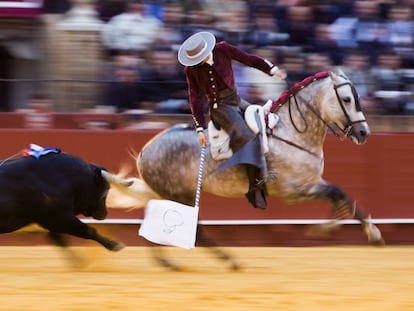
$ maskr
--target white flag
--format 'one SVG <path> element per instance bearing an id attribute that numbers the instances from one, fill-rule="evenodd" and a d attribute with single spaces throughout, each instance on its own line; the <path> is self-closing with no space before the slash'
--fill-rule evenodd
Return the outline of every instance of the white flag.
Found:
<path id="1" fill-rule="evenodd" d="M 182 204 L 174 201 L 166 200 L 150 200 L 146 206 L 144 219 L 139 230 L 139 235 L 154 243 L 165 245 L 181 247 L 182 248 L 191 249 L 195 247 L 196 234 L 198 217 L 198 208 Z"/>

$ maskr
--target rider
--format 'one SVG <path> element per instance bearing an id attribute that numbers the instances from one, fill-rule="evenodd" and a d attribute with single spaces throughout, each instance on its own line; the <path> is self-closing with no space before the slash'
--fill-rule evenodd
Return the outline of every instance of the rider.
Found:
<path id="1" fill-rule="evenodd" d="M 237 159 L 236 163 L 245 164 L 249 183 L 249 189 L 246 195 L 249 202 L 256 208 L 266 208 L 265 185 L 266 164 L 260 140 L 247 126 L 242 116 L 242 110 L 250 104 L 241 99 L 237 92 L 232 65 L 232 59 L 243 64 L 257 69 L 269 75 L 282 79 L 286 79 L 286 72 L 280 69 L 269 61 L 258 56 L 247 53 L 224 41 L 216 43 L 216 37 L 211 32 L 198 32 L 186 39 L 179 48 L 178 55 L 179 62 L 183 65 L 187 80 L 190 106 L 200 145 L 207 146 L 208 140 L 204 131 L 206 127 L 204 104 L 205 99 L 208 103 L 209 113 L 211 119 L 217 128 L 223 128 L 230 136 L 230 146 L 234 153 L 233 158 Z"/>

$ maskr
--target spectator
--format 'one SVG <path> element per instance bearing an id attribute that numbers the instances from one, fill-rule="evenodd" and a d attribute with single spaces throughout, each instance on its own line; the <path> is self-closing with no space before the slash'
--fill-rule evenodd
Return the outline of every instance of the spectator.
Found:
<path id="1" fill-rule="evenodd" d="M 365 53 L 358 50 L 354 50 L 352 51 L 348 51 L 342 60 L 341 67 L 344 72 L 347 76 L 353 83 L 360 97 L 360 102 L 364 112 L 373 113 L 378 112 L 378 107 L 374 98 L 373 97 L 375 86 L 375 82 L 370 69 L 370 56 Z"/>
<path id="2" fill-rule="evenodd" d="M 307 51 L 313 53 L 325 53 L 329 54 L 332 60 L 335 65 L 339 64 L 343 53 L 343 49 L 338 49 L 337 43 L 332 39 L 330 31 L 330 25 L 323 23 L 316 23 L 315 26 L 315 32 L 314 39 L 311 46 Z"/>
<path id="3" fill-rule="evenodd" d="M 25 109 L 18 110 L 18 112 L 24 112 L 24 117 L 25 127 L 35 129 L 47 129 L 53 127 L 53 117 L 51 113 L 53 112 L 53 106 L 52 102 L 49 97 L 42 94 L 35 94 L 30 97 L 28 101 Z"/>
<path id="4" fill-rule="evenodd" d="M 163 27 L 162 27 L 155 43 L 154 44 L 154 49 L 165 48 L 170 48 L 176 46 L 178 47 L 185 38 L 183 34 L 183 27 L 185 20 L 185 16 L 184 9 L 182 5 L 176 2 L 170 2 L 165 5 L 164 9 L 163 20 Z"/>
<path id="5" fill-rule="evenodd" d="M 127 110 L 143 108 L 142 105 L 144 91 L 142 83 L 140 83 L 142 79 L 142 75 L 138 68 L 140 63 L 140 59 L 134 55 L 126 54 L 122 54 L 113 56 L 113 70 L 110 85 L 104 92 L 104 105 L 108 107 L 113 107 L 116 112 L 123 112 Z"/>
<path id="6" fill-rule="evenodd" d="M 394 51 L 398 53 L 402 58 L 403 63 L 404 67 L 409 67 L 414 68 L 414 31 L 413 10 L 412 6 L 406 5 L 395 5 L 390 7 L 388 12 L 387 33 L 388 37 L 386 43 L 392 47 Z"/>
<path id="7" fill-rule="evenodd" d="M 321 71 L 325 71 L 332 70 L 334 66 L 333 61 L 329 53 L 308 53 L 306 56 L 306 67 L 309 74 L 313 74 Z"/>
<path id="8" fill-rule="evenodd" d="M 249 40 L 249 43 L 257 47 L 265 47 L 270 45 L 274 45 L 287 44 L 289 37 L 288 33 L 280 33 L 278 27 L 277 20 L 274 16 L 273 11 L 266 7 L 255 12 L 254 17 L 254 23 L 253 27 L 248 36 Z"/>
<path id="9" fill-rule="evenodd" d="M 251 104 L 255 104 L 264 105 L 267 100 L 272 99 L 272 100 L 277 99 L 284 90 L 286 85 L 285 81 L 276 80 L 274 77 L 268 75 L 254 68 L 245 66 L 241 66 L 241 75 L 238 79 L 239 90 L 241 97 Z M 275 49 L 263 47 L 255 49 L 250 53 L 261 56 L 263 58 L 268 60 L 273 63 L 280 63 L 276 58 L 276 54 Z"/>
<path id="10" fill-rule="evenodd" d="M 249 8 L 246 1 L 240 0 L 227 1 L 217 0 L 211 0 L 207 1 L 204 1 L 204 7 L 207 12 L 211 12 L 211 16 L 213 17 L 212 26 L 224 34 L 222 39 L 232 44 L 237 45 L 244 44 L 247 40 L 248 35 L 251 28 L 251 22 Z"/>
<path id="11" fill-rule="evenodd" d="M 301 46 L 305 50 L 311 47 L 314 39 L 314 30 L 315 24 L 313 18 L 313 12 L 312 7 L 302 5 L 298 6 L 289 6 L 287 9 L 287 33 L 289 33 L 289 44 L 293 46 Z"/>
<path id="12" fill-rule="evenodd" d="M 381 12 L 379 2 L 368 0 L 356 0 L 353 4 L 353 12 L 354 16 L 348 17 L 340 17 L 331 24 L 331 34 L 339 47 L 344 48 L 359 48 L 372 55 L 372 62 L 385 46 L 387 32 L 385 23 L 381 18 Z"/>
<path id="13" fill-rule="evenodd" d="M 215 33 L 221 35 L 221 31 L 215 30 L 214 23 L 215 20 L 213 14 L 208 10 L 204 4 L 197 3 L 199 4 L 184 7 L 186 16 L 185 18 L 185 22 L 182 28 L 182 33 L 184 38 L 188 37 L 194 33 L 200 31 L 205 31 L 209 30 Z M 192 2 L 200 2 L 198 1 L 189 1 Z"/>
<path id="14" fill-rule="evenodd" d="M 145 12 L 145 1 L 139 0 L 129 2 L 125 12 L 112 17 L 104 26 L 102 32 L 103 44 L 110 50 L 134 51 L 142 53 L 150 49 L 154 41 L 156 41 L 158 35 L 162 27 L 162 22 L 154 16 L 146 15 Z"/>
<path id="15" fill-rule="evenodd" d="M 296 48 L 295 50 L 286 51 L 283 53 L 282 62 L 281 66 L 286 70 L 288 78 L 289 83 L 292 84 L 301 81 L 306 78 L 309 73 L 306 68 L 306 55 Z"/>
<path id="16" fill-rule="evenodd" d="M 175 113 L 189 113 L 187 86 L 185 75 L 181 67 L 176 59 L 176 51 L 169 49 L 153 50 L 149 55 L 148 58 L 149 69 L 145 76 L 145 100 L 153 103 L 155 111 L 164 113 L 168 112 Z"/>
<path id="17" fill-rule="evenodd" d="M 384 53 L 378 56 L 376 65 L 371 69 L 371 73 L 375 80 L 375 96 L 378 101 L 380 106 L 384 113 L 389 114 L 404 114 L 406 111 L 406 106 L 410 99 L 408 90 L 404 80 L 404 71 L 402 67 L 401 57 L 396 53 L 391 51 L 391 52 Z"/>

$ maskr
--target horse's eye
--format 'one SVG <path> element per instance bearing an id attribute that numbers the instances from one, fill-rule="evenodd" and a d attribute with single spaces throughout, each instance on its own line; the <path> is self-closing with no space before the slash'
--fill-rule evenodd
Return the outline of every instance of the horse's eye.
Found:
<path id="1" fill-rule="evenodd" d="M 345 103 L 350 103 L 351 102 L 351 98 L 349 97 L 344 97 L 343 100 Z"/>

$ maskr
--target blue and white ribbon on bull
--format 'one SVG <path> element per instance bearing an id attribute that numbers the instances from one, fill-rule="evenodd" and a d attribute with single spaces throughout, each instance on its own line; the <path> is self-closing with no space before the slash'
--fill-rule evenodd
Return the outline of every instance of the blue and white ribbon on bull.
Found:
<path id="1" fill-rule="evenodd" d="M 42 147 L 38 145 L 34 144 L 30 144 L 29 147 L 23 150 L 23 156 L 32 156 L 38 159 L 41 156 L 43 156 L 50 153 L 60 153 L 62 149 L 58 148 Z"/>
<path id="2" fill-rule="evenodd" d="M 194 207 L 169 200 L 150 200 L 145 209 L 144 219 L 139 230 L 139 235 L 154 243 L 171 246 L 175 246 L 187 249 L 191 249 L 195 247 L 199 208 L 199 204 L 205 155 L 206 147 L 202 147 L 200 161 L 196 192 L 195 204 Z"/>

